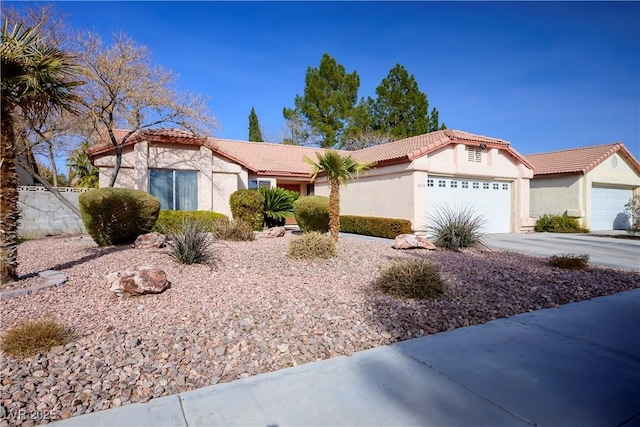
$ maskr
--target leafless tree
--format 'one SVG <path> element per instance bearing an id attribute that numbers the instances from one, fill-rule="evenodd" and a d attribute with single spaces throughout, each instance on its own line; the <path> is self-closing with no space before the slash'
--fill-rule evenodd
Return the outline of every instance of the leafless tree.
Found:
<path id="1" fill-rule="evenodd" d="M 176 85 L 177 75 L 153 63 L 150 50 L 121 33 L 114 34 L 112 44 L 105 48 L 100 37 L 90 32 L 78 36 L 78 51 L 80 56 L 83 78 L 87 83 L 79 89 L 82 101 L 81 116 L 85 118 L 83 129 L 86 138 L 93 141 L 108 141 L 115 149 L 116 160 L 109 184 L 110 188 L 114 185 L 121 165 L 123 145 L 137 132 L 147 129 L 173 127 L 189 131 L 197 137 L 211 136 L 217 122 L 207 111 L 205 99 L 189 92 L 178 90 Z M 122 139 L 117 139 L 114 129 L 123 129 L 128 131 Z"/>
<path id="2" fill-rule="evenodd" d="M 382 132 L 374 131 L 365 131 L 352 134 L 345 138 L 343 149 L 348 150 L 356 150 L 386 143 L 393 141 L 395 139 L 390 135 Z"/>

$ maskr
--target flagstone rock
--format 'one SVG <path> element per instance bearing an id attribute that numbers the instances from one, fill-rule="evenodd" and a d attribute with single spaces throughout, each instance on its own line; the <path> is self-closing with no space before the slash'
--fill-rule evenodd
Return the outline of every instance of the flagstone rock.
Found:
<path id="1" fill-rule="evenodd" d="M 436 246 L 428 239 L 424 237 L 411 234 L 402 234 L 395 237 L 395 243 L 393 247 L 396 249 L 412 249 L 419 248 L 431 250 L 435 250 Z"/>
<path id="2" fill-rule="evenodd" d="M 138 249 L 144 249 L 161 248 L 165 246 L 167 241 L 167 237 L 163 234 L 158 233 L 154 232 L 149 233 L 138 236 L 134 243 L 134 247 Z"/>
<path id="3" fill-rule="evenodd" d="M 164 271 L 150 266 L 142 266 L 135 269 L 128 269 L 118 272 L 113 272 L 106 275 L 106 282 L 110 287 L 110 291 L 121 297 L 126 295 L 130 296 L 134 296 L 146 294 L 155 294 L 160 293 L 169 288 L 171 284 L 168 280 Z"/>

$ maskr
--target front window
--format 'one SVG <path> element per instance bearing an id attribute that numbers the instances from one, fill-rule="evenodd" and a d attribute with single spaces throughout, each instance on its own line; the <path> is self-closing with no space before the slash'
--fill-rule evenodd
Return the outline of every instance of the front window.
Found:
<path id="1" fill-rule="evenodd" d="M 271 181 L 269 180 L 264 180 L 250 179 L 248 182 L 248 189 L 257 189 L 261 187 L 270 188 L 271 188 Z"/>
<path id="2" fill-rule="evenodd" d="M 197 171 L 172 170 L 158 169 L 149 169 L 149 184 L 150 194 L 158 198 L 160 202 L 162 210 L 197 210 Z"/>

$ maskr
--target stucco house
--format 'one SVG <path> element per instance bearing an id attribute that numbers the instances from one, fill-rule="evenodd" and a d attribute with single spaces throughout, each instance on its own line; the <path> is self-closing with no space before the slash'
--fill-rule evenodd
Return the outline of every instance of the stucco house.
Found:
<path id="1" fill-rule="evenodd" d="M 402 218 L 412 221 L 414 230 L 420 232 L 426 229 L 428 218 L 440 206 L 469 206 L 485 216 L 487 233 L 531 231 L 533 223 L 529 215 L 529 181 L 533 175 L 532 165 L 506 141 L 454 130 L 443 130 L 356 151 L 340 152 L 352 156 L 357 160 L 375 162 L 375 167 L 341 189 L 341 210 L 342 214 Z M 139 189 L 159 197 L 163 209 L 211 210 L 230 215 L 229 196 L 238 189 L 277 186 L 297 191 L 302 195 L 329 195 L 329 189 L 325 179 L 320 178 L 313 184 L 310 180 L 310 167 L 302 160 L 306 156 L 316 160 L 316 154 L 325 151 L 319 148 L 239 141 L 216 138 L 197 139 L 179 130 L 143 131 L 128 140 L 123 149 L 122 164 L 115 186 Z M 115 158 L 112 147 L 105 142 L 89 148 L 88 153 L 92 163 L 100 169 L 100 186 L 107 186 Z"/>
<path id="2" fill-rule="evenodd" d="M 624 213 L 624 205 L 635 195 L 640 193 L 640 164 L 621 142 L 609 144 L 534 154 L 525 156 L 527 160 L 534 168 L 534 176 L 530 183 L 531 191 L 530 204 L 532 217 L 538 217 L 544 214 L 564 214 L 578 219 L 584 227 L 595 230 L 625 229 L 629 227 L 629 219 Z"/>

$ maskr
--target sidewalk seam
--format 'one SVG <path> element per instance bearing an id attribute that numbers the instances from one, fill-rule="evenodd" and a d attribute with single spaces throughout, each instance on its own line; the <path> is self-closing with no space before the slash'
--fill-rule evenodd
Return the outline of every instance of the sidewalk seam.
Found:
<path id="1" fill-rule="evenodd" d="M 181 412 L 183 416 L 183 419 L 185 423 L 185 426 L 189 427 L 189 423 L 188 423 L 184 409 L 183 404 L 181 393 L 179 393 L 178 396 L 179 403 Z"/>
<path id="2" fill-rule="evenodd" d="M 468 391 L 489 403 L 497 407 L 511 415 L 533 426 L 537 426 L 537 423 L 529 420 L 520 415 L 515 413 L 507 408 L 497 403 L 470 387 L 458 381 L 454 378 L 450 376 L 445 373 L 440 371 L 430 364 L 420 360 L 401 350 L 395 347 L 395 345 L 388 346 L 400 354 L 413 360 L 421 364 L 426 366 L 440 375 L 457 384 Z"/>

